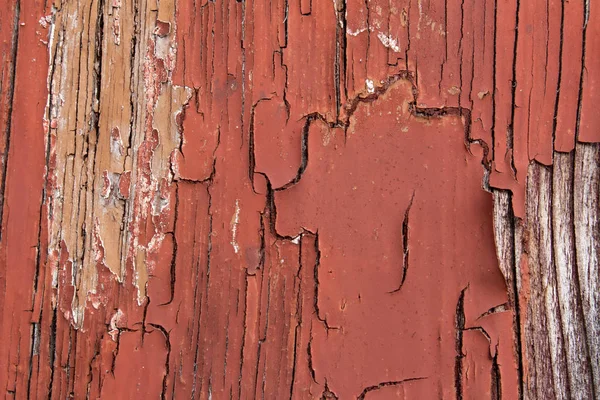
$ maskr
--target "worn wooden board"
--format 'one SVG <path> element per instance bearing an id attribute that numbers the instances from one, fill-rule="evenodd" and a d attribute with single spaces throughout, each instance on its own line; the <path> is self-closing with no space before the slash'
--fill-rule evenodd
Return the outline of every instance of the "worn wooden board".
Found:
<path id="1" fill-rule="evenodd" d="M 167 398 L 512 399 L 595 398 L 600 393 L 599 244 L 599 118 L 594 110 L 598 73 L 598 6 L 590 2 L 495 0 L 240 1 L 34 0 L 7 2 L 0 11 L 0 143 L 1 162 L 0 299 L 0 386 L 8 398 Z"/>

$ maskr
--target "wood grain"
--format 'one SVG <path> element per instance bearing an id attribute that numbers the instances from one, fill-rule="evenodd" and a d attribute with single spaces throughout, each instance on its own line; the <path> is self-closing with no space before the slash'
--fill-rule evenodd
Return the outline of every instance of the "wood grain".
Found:
<path id="1" fill-rule="evenodd" d="M 238 1 L 36 0 L 9 2 L 0 11 L 0 333 L 0 385 L 6 398 L 383 399 L 592 399 L 600 396 L 600 224 L 600 149 L 595 104 L 599 42 L 597 5 L 591 2 L 496 0 Z"/>

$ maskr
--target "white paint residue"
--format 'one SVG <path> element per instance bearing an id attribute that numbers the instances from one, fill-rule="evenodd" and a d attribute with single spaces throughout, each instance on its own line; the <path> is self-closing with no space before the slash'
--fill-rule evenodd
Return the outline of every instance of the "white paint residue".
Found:
<path id="1" fill-rule="evenodd" d="M 147 251 L 151 253 L 158 253 L 161 245 L 165 238 L 165 234 L 161 232 L 155 232 L 147 246 Z M 148 272 L 151 274 L 153 273 L 156 267 L 156 261 L 146 259 L 146 264 Z"/>
<path id="2" fill-rule="evenodd" d="M 120 157 L 123 153 L 124 148 L 120 135 L 114 135 L 116 136 L 111 136 L 110 143 L 110 153 L 115 157 Z"/>
<path id="3" fill-rule="evenodd" d="M 399 53 L 401 50 L 399 45 L 397 39 L 392 38 L 391 36 L 386 35 L 382 32 L 379 32 L 377 36 L 378 38 L 385 47 L 389 48 L 395 52 Z"/>
<path id="4" fill-rule="evenodd" d="M 351 36 L 357 36 L 361 33 L 366 31 L 369 29 L 366 27 L 358 29 L 354 31 L 353 31 L 349 28 L 346 29 L 346 33 Z"/>
<path id="5" fill-rule="evenodd" d="M 52 89 L 51 85 L 52 81 L 52 75 L 54 71 L 52 63 L 54 59 L 52 51 L 55 37 L 54 32 L 54 18 L 55 10 L 53 6 L 52 13 L 48 16 L 42 17 L 39 22 L 44 28 L 49 26 L 48 41 L 48 49 L 49 61 L 47 79 L 47 88 L 48 94 L 45 112 L 44 110 L 43 122 L 49 126 L 48 116 L 52 117 L 49 112 L 53 109 L 56 111 L 59 107 L 49 107 L 53 101 L 51 93 L 52 93 Z M 46 145 L 48 145 L 47 141 L 48 135 L 46 135 L 45 138 Z"/>
<path id="6" fill-rule="evenodd" d="M 93 308 L 97 310 L 98 310 L 101 304 L 102 304 L 99 298 L 97 297 L 93 297 L 91 300 Z"/>
<path id="7" fill-rule="evenodd" d="M 232 240 L 231 243 L 233 247 L 236 254 L 238 254 L 239 250 L 239 246 L 237 242 L 237 230 L 239 223 L 239 215 L 240 213 L 239 200 L 236 199 L 235 207 L 235 211 L 231 221 Z"/>
<path id="8" fill-rule="evenodd" d="M 121 320 L 124 314 L 120 309 L 117 309 L 117 310 L 110 320 L 110 328 L 108 332 L 112 339 L 112 340 L 116 342 L 119 331 L 119 324 L 120 326 L 122 322 Z"/>
<path id="9" fill-rule="evenodd" d="M 365 82 L 368 93 L 374 93 L 375 91 L 374 84 L 372 80 L 368 79 L 367 78 Z"/>
<path id="10" fill-rule="evenodd" d="M 301 235 L 297 235 L 297 236 L 293 238 L 291 242 L 295 244 L 299 244 L 301 239 Z"/>
<path id="11" fill-rule="evenodd" d="M 155 193 L 154 199 L 151 206 L 152 208 L 152 215 L 156 216 L 160 216 L 164 211 L 166 209 L 170 206 L 168 198 L 164 198 L 159 194 L 161 193 Z"/>
<path id="12" fill-rule="evenodd" d="M 40 18 L 38 22 L 43 28 L 47 28 L 49 24 L 52 24 L 53 18 L 53 14 L 49 14 L 51 15 L 44 16 Z"/>
<path id="13" fill-rule="evenodd" d="M 115 45 L 120 45 L 121 32 L 120 17 L 121 0 L 113 0 L 112 4 L 113 24 L 113 36 Z"/>

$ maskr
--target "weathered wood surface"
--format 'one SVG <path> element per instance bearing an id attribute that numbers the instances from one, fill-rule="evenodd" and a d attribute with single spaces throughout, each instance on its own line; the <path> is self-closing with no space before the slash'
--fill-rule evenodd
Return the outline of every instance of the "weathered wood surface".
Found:
<path id="1" fill-rule="evenodd" d="M 30 0 L 4 3 L 0 13 L 0 131 L 1 177 L 0 284 L 0 387 L 6 398 L 241 398 L 590 399 L 600 397 L 600 224 L 600 118 L 596 112 L 600 55 L 600 7 L 592 2 L 547 0 L 249 1 Z"/>

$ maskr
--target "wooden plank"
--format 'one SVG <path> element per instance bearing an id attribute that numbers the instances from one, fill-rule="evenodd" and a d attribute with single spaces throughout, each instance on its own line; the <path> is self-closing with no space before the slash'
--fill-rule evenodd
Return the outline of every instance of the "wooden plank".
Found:
<path id="1" fill-rule="evenodd" d="M 588 399 L 600 394 L 599 249 L 598 217 L 600 180 L 597 114 L 594 109 L 597 62 L 597 8 L 589 2 L 494 0 L 311 1 L 263 0 L 172 1 L 76 0 L 48 2 L 10 2 L 0 13 L 0 153 L 1 157 L 0 278 L 0 385 L 11 398 L 329 398 Z"/>

